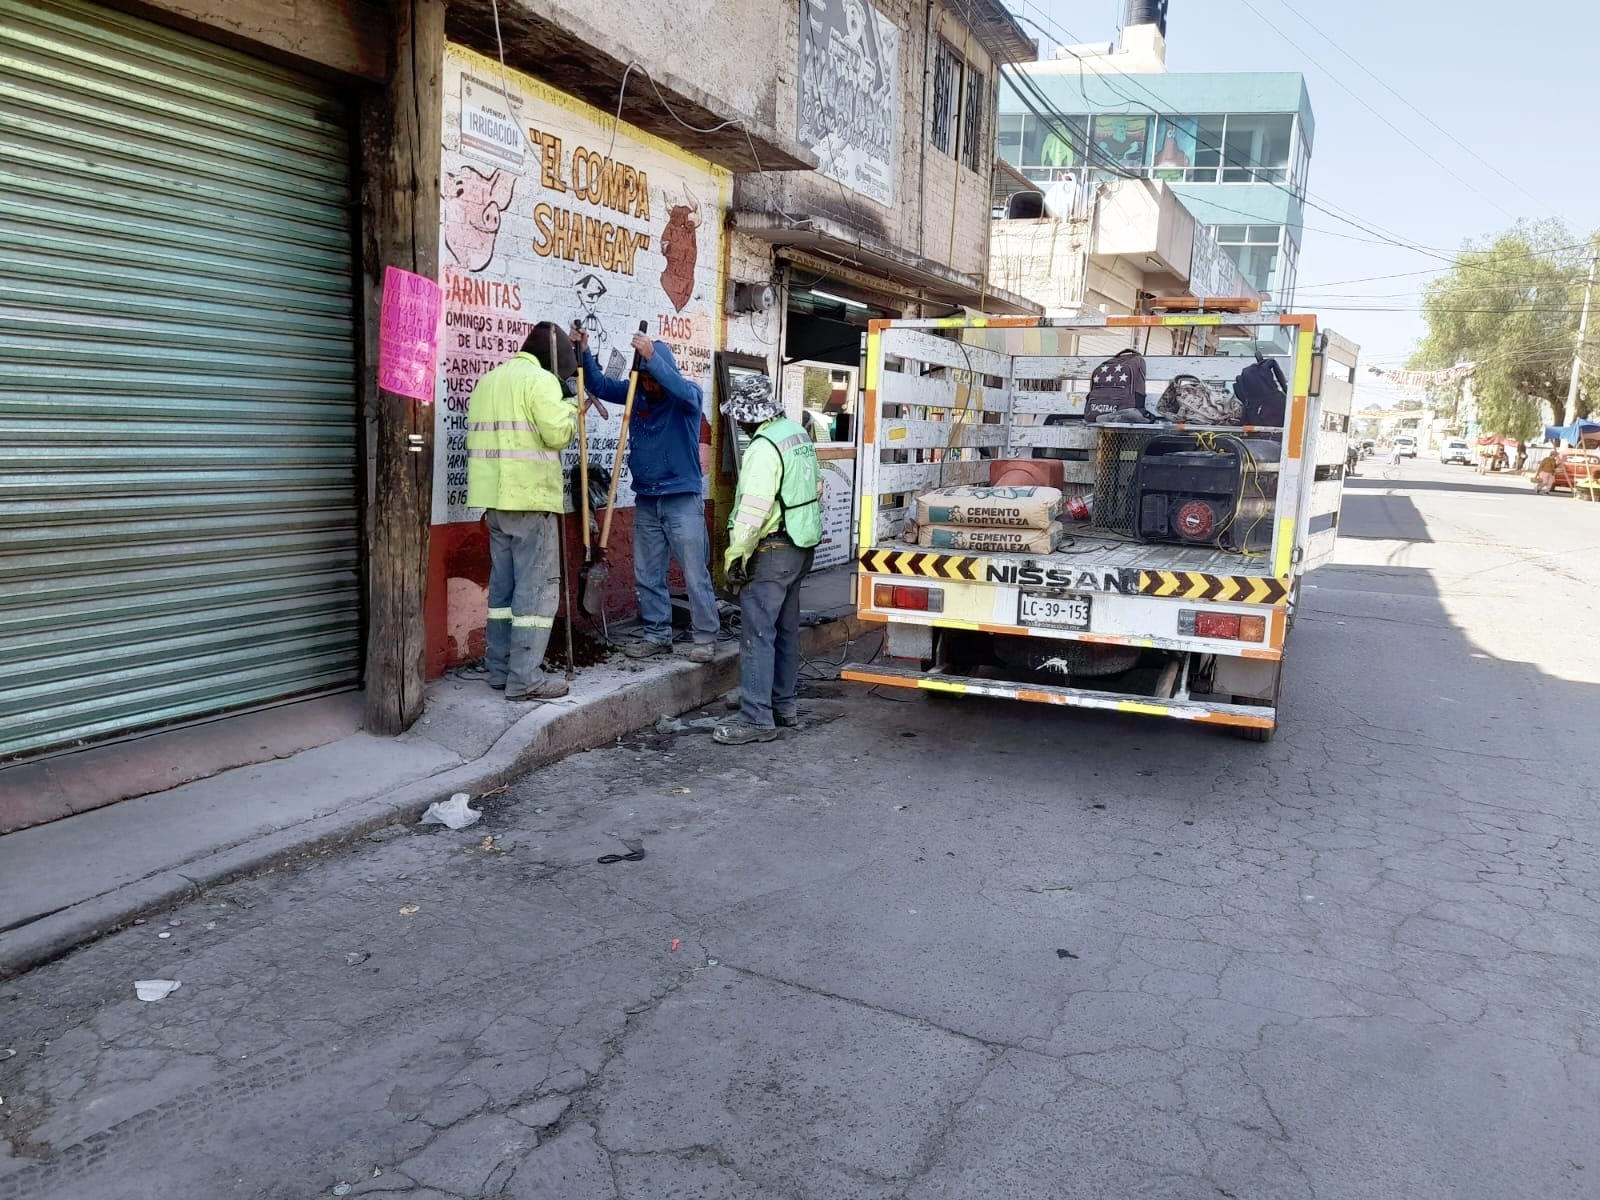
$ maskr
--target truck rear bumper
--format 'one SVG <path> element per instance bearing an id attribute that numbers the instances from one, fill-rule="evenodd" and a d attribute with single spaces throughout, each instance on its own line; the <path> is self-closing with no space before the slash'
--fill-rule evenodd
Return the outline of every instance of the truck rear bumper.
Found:
<path id="1" fill-rule="evenodd" d="M 1020 684 L 919 670 L 911 666 L 848 664 L 840 677 L 856 683 L 958 694 L 975 695 L 1195 721 L 1207 724 L 1271 731 L 1277 725 L 1275 708 L 1198 701 L 1133 697 L 1120 693 L 1050 685 Z"/>

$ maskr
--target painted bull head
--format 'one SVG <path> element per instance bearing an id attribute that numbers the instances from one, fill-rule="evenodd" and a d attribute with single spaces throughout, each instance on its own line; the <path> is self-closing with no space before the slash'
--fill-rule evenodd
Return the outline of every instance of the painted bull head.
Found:
<path id="1" fill-rule="evenodd" d="M 470 166 L 446 173 L 442 197 L 444 212 L 444 240 L 450 255 L 468 272 L 482 271 L 492 259 L 503 210 L 509 207 L 517 176 L 497 169 L 488 177 Z"/>
<path id="2" fill-rule="evenodd" d="M 703 220 L 700 202 L 691 190 L 685 185 L 686 203 L 669 206 L 667 223 L 660 239 L 661 251 L 666 262 L 661 278 L 663 290 L 677 311 L 682 311 L 693 293 L 698 250 L 697 235 Z"/>

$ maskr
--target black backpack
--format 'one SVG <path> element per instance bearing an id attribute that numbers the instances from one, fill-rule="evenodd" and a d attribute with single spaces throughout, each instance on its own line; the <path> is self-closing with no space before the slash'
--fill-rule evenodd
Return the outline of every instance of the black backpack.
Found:
<path id="1" fill-rule="evenodd" d="M 1084 421 L 1088 423 L 1112 419 L 1114 414 L 1127 410 L 1143 410 L 1145 397 L 1146 365 L 1144 357 L 1138 350 L 1129 348 L 1100 363 L 1092 372 L 1084 412 Z"/>
<path id="2" fill-rule="evenodd" d="M 1285 421 L 1287 398 L 1287 384 L 1283 373 L 1276 360 L 1258 355 L 1257 360 L 1243 369 L 1235 381 L 1234 392 L 1243 407 L 1242 423 L 1247 426 L 1282 427 Z"/>

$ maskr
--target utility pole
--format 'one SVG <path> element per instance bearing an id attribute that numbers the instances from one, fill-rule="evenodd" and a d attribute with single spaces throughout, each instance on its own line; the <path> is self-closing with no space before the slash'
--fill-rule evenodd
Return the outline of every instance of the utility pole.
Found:
<path id="1" fill-rule="evenodd" d="M 1585 345 L 1586 334 L 1597 267 L 1600 263 L 1600 242 L 1597 242 L 1592 251 L 1570 376 L 1566 412 L 1567 418 L 1574 421 L 1579 387 L 1579 379 Z"/>

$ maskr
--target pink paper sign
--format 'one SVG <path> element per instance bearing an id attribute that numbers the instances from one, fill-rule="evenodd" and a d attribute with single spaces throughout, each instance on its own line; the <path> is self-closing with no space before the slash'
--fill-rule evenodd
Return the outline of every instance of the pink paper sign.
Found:
<path id="1" fill-rule="evenodd" d="M 442 309 L 442 290 L 436 281 L 389 265 L 385 272 L 380 318 L 379 386 L 384 390 L 431 404 L 434 400 L 439 331 Z"/>

